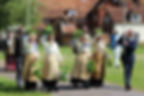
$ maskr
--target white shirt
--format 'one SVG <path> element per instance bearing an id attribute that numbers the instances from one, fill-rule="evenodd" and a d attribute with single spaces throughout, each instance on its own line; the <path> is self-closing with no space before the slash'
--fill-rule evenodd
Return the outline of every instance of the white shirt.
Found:
<path id="1" fill-rule="evenodd" d="M 46 54 L 55 54 L 56 55 L 58 60 L 62 61 L 62 56 L 60 52 L 58 44 L 54 41 L 55 42 L 43 42 L 44 47 L 46 52 Z"/>
<path id="2" fill-rule="evenodd" d="M 34 55 L 38 57 L 39 56 L 38 51 L 38 47 L 36 43 L 34 42 L 35 43 L 31 43 L 27 42 L 26 44 L 25 42 L 26 53 L 32 54 L 36 54 Z"/>

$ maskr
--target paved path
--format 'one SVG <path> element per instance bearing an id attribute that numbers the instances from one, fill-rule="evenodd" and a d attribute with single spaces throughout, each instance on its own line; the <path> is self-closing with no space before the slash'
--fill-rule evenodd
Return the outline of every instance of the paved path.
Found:
<path id="1" fill-rule="evenodd" d="M 97 88 L 83 89 L 73 89 L 72 86 L 71 88 L 69 84 L 61 84 L 59 85 L 63 86 L 59 92 L 55 93 L 53 93 L 53 96 L 144 96 L 144 93 L 135 91 L 126 92 L 122 87 L 116 86 L 110 84 L 106 84 L 105 86 L 101 88 Z"/>
<path id="2" fill-rule="evenodd" d="M 60 86 L 60 90 L 57 92 L 52 93 L 52 96 L 144 96 L 144 93 L 143 92 L 133 91 L 127 92 L 121 87 L 110 84 L 106 84 L 105 86 L 101 88 L 97 88 L 83 89 L 73 89 L 69 83 L 62 83 L 58 85 Z M 10 79 L 13 80 L 15 80 L 15 74 L 12 72 L 2 72 L 1 70 L 0 75 Z"/>

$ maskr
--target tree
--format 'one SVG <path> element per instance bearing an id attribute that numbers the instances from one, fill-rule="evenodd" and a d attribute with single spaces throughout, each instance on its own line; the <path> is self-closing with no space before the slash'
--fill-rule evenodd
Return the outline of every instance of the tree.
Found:
<path id="1" fill-rule="evenodd" d="M 9 23 L 9 13 L 7 9 L 6 11 L 6 6 L 9 1 L 10 0 L 0 0 L 0 29 L 2 29 L 6 27 Z"/>
<path id="2" fill-rule="evenodd" d="M 39 11 L 37 11 L 38 9 L 38 5 L 37 0 L 0 0 L 0 29 L 5 28 L 11 25 L 15 25 L 20 24 L 20 25 L 24 25 L 28 24 L 25 22 L 30 22 L 29 26 L 32 25 L 30 26 L 37 24 L 40 19 Z M 29 17 L 27 17 L 28 15 L 27 16 L 28 12 L 26 11 L 29 11 L 29 15 L 30 13 Z M 31 1 L 32 2 L 27 2 L 27 1 Z M 29 8 L 29 9 L 26 8 L 30 7 Z M 30 19 L 27 19 L 28 18 Z"/>
<path id="3" fill-rule="evenodd" d="M 10 16 L 10 20 L 11 24 L 20 24 L 24 25 L 28 23 L 25 23 L 29 21 L 30 23 L 30 25 L 36 24 L 39 20 L 40 18 L 38 11 L 36 11 L 38 8 L 37 2 L 36 1 L 38 0 L 12 0 L 8 3 L 7 8 L 8 9 L 9 9 Z M 28 15 L 26 14 L 29 14 L 29 17 L 27 17 Z M 29 12 L 29 13 L 27 12 L 28 10 Z M 30 19 L 27 19 L 28 18 Z"/>

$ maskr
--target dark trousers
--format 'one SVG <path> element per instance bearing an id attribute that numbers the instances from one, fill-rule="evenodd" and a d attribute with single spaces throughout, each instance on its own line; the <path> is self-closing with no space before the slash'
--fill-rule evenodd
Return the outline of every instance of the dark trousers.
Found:
<path id="1" fill-rule="evenodd" d="M 133 55 L 125 55 L 127 56 L 123 56 L 122 58 L 124 70 L 125 81 L 125 85 L 128 86 L 130 86 L 131 79 L 133 68 L 134 63 L 135 59 Z"/>
<path id="2" fill-rule="evenodd" d="M 22 73 L 24 61 L 24 57 L 22 56 L 20 57 L 16 57 L 16 73 L 17 85 L 20 86 L 21 86 L 22 82 Z"/>

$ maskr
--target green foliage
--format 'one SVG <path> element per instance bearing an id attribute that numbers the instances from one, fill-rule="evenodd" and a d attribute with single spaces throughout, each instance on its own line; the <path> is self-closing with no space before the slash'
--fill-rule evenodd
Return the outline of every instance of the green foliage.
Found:
<path id="1" fill-rule="evenodd" d="M 83 35 L 83 31 L 81 29 L 77 29 L 74 35 L 75 38 L 78 38 L 82 36 Z"/>
<path id="2" fill-rule="evenodd" d="M 94 61 L 92 60 L 88 62 L 87 69 L 89 73 L 93 73 L 95 69 L 94 65 Z"/>
<path id="3" fill-rule="evenodd" d="M 39 7 L 37 0 L 1 0 L 0 3 L 0 29 L 7 27 L 10 25 L 18 25 L 16 24 L 24 25 L 28 23 L 26 22 L 29 22 L 29 26 L 36 24 L 37 24 L 40 19 L 40 16 L 38 12 L 39 12 L 38 9 L 38 5 Z"/>
<path id="4" fill-rule="evenodd" d="M 49 24 L 46 28 L 45 30 L 45 34 L 54 34 L 54 30 L 52 25 Z"/>
<path id="5" fill-rule="evenodd" d="M 32 23 L 30 24 L 34 24 L 37 23 L 39 17 L 38 14 L 38 10 L 36 13 L 36 11 L 38 7 L 36 4 L 36 2 L 35 2 L 36 0 L 30 0 L 32 1 L 27 3 L 28 0 L 11 0 L 7 5 L 7 9 L 9 10 L 10 16 L 10 20 L 12 24 L 24 24 L 22 25 L 26 24 L 26 20 L 28 17 L 30 21 L 28 21 Z M 29 10 L 30 14 L 30 15 L 31 16 L 27 17 L 27 10 Z M 29 9 L 26 8 L 30 7 L 29 8 Z"/>
<path id="6" fill-rule="evenodd" d="M 0 29 L 2 29 L 6 27 L 9 22 L 9 14 L 7 9 L 6 11 L 6 6 L 9 0 L 0 0 Z"/>
<path id="7" fill-rule="evenodd" d="M 1 85 L 0 90 L 0 96 L 50 96 L 52 95 L 46 92 L 32 91 L 25 91 L 24 89 L 18 88 L 17 89 L 16 82 L 12 80 L 10 80 L 2 76 L 0 76 L 0 87 Z"/>

